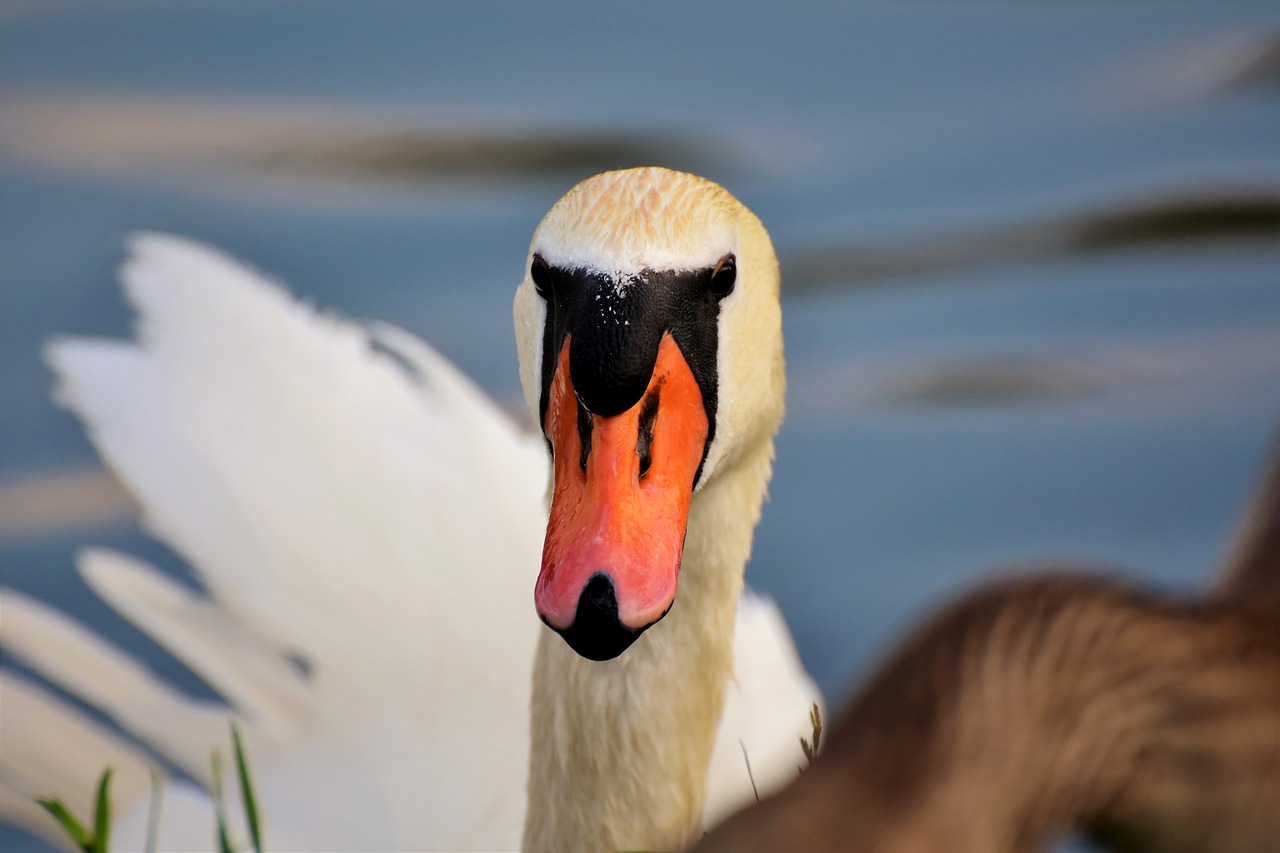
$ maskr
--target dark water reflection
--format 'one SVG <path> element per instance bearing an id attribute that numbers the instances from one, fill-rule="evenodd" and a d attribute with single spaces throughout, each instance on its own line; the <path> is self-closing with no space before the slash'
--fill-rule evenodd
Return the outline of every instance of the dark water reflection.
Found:
<path id="1" fill-rule="evenodd" d="M 788 290 L 825 285 L 844 287 L 855 284 L 900 284 L 899 277 L 1017 259 L 1063 256 L 1161 246 L 1181 251 L 1203 244 L 1227 241 L 1246 243 L 1280 243 L 1280 189 L 1244 188 L 1230 191 L 1211 188 L 1156 201 L 1128 200 L 1047 221 L 939 235 L 917 235 L 908 240 L 867 246 L 858 244 L 801 250 L 785 258 Z"/>
<path id="2" fill-rule="evenodd" d="M 411 184 L 415 182 L 488 183 L 537 178 L 573 183 L 583 174 L 660 162 L 689 171 L 705 171 L 726 165 L 727 147 L 691 135 L 663 134 L 647 127 L 619 128 L 508 125 L 488 128 L 454 124 L 427 124 L 420 119 L 302 107 L 287 102 L 273 105 L 164 99 L 17 96 L 3 103 L 6 120 L 0 131 L 0 148 L 19 158 L 52 166 L 118 174 L 247 172 L 278 180 L 340 184 L 344 181 Z"/>

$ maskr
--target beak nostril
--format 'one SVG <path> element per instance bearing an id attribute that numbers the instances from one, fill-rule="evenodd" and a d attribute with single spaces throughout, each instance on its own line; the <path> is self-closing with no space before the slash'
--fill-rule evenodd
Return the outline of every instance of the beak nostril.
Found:
<path id="1" fill-rule="evenodd" d="M 579 434 L 581 448 L 580 459 L 580 468 L 584 474 L 586 471 L 586 464 L 592 448 L 592 434 L 593 428 L 590 414 L 579 398 L 577 412 L 577 426 Z"/>
<path id="2" fill-rule="evenodd" d="M 652 446 L 655 424 L 659 406 L 660 392 L 658 386 L 645 399 L 639 420 L 637 444 L 637 454 L 639 458 L 639 477 L 643 478 L 649 471 L 652 463 Z"/>

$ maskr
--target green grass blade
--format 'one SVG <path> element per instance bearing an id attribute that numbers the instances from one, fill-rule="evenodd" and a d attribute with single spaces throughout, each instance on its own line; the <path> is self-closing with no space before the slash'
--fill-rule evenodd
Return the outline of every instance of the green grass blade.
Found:
<path id="1" fill-rule="evenodd" d="M 256 798 L 241 736 L 238 728 L 233 721 L 230 727 L 235 750 L 235 754 L 244 808 L 254 850 L 258 853 L 263 853 L 263 849 Z"/>
<path id="2" fill-rule="evenodd" d="M 87 851 L 92 851 L 92 839 L 87 829 L 70 812 L 61 800 L 54 798 L 39 797 L 36 801 L 56 819 L 80 849 Z"/>
<path id="3" fill-rule="evenodd" d="M 111 824 L 111 810 L 109 790 L 110 780 L 113 772 L 111 768 L 107 768 L 102 775 L 97 790 L 94 821 L 95 825 L 94 835 L 91 841 L 92 850 L 96 853 L 108 853 Z"/>
<path id="4" fill-rule="evenodd" d="M 211 761 L 213 793 L 217 827 L 217 840 L 219 853 L 234 853 L 234 849 L 230 843 L 223 792 L 220 755 L 216 751 L 212 754 Z"/>

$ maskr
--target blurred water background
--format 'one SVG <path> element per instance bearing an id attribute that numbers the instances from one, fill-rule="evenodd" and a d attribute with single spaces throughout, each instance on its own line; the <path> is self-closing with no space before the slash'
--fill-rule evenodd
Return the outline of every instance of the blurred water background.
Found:
<path id="1" fill-rule="evenodd" d="M 601 169 L 655 163 L 694 170 L 724 184 L 765 220 L 782 257 L 790 390 L 773 487 L 747 577 L 785 610 L 806 664 L 835 701 L 914 617 L 957 592 L 1020 562 L 1072 557 L 1177 590 L 1202 585 L 1218 563 L 1280 420 L 1280 6 L 1274 3 L 651 3 L 9 2 L 0 5 L 0 581 L 61 606 L 194 693 L 196 679 L 93 598 L 74 573 L 73 552 L 87 542 L 122 547 L 187 575 L 175 557 L 144 536 L 71 417 L 53 406 L 40 348 L 54 334 L 125 335 L 129 321 L 113 279 L 127 233 L 141 228 L 174 231 L 212 242 L 282 279 L 308 300 L 355 317 L 385 318 L 429 340 L 505 404 L 519 405 L 509 305 L 534 225 L 568 185 Z M 0 848 L 45 849 L 31 838 L 6 829 Z"/>

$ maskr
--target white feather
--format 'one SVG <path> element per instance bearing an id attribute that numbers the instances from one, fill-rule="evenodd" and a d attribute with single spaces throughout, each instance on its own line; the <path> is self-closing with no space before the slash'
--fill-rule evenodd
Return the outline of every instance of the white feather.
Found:
<path id="1" fill-rule="evenodd" d="M 149 787 L 146 757 L 138 750 L 93 722 L 84 714 L 48 692 L 17 676 L 0 671 L 0 695 L 3 701 L 3 724 L 0 728 L 0 784 L 18 798 L 34 803 L 35 797 L 54 796 L 62 798 L 73 812 L 84 817 L 92 814 L 93 795 L 100 775 L 109 766 L 113 771 L 112 790 L 119 801 L 126 803 L 137 800 Z M 53 829 L 53 823 L 40 821 L 35 827 L 47 830 Z M 30 813 L 25 810 L 13 817 L 20 818 Z"/>
<path id="2" fill-rule="evenodd" d="M 184 697 L 156 677 L 144 666 L 111 647 L 79 624 L 51 608 L 18 593 L 6 592 L 3 599 L 5 644 L 8 651 L 53 682 L 73 690 L 80 699 L 100 709 L 125 729 L 144 740 L 185 772 L 207 782 L 209 747 L 221 740 L 226 728 L 227 709 L 198 704 Z"/>

